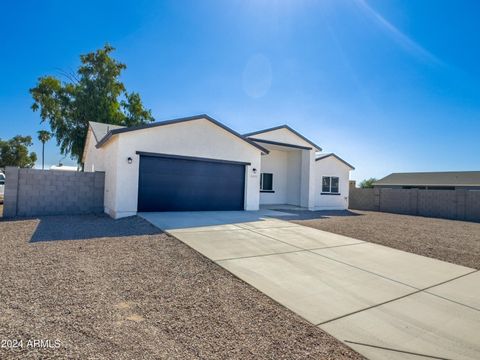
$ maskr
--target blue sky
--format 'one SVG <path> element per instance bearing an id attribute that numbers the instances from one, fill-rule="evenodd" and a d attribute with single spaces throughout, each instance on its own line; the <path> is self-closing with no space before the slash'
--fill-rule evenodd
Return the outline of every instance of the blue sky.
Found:
<path id="1" fill-rule="evenodd" d="M 478 19 L 480 3 L 476 1 L 407 0 L 401 1 L 322 0 L 316 1 L 288 0 L 198 1 L 118 1 L 16 1 L 3 3 L 0 15 L 0 138 L 5 139 L 18 134 L 35 136 L 37 129 L 48 128 L 30 108 L 32 101 L 27 90 L 34 86 L 38 77 L 48 74 L 59 75 L 58 69 L 73 70 L 79 65 L 78 55 L 101 47 L 106 41 L 116 47 L 115 57 L 129 66 L 122 77 L 129 91 L 138 91 L 158 121 L 178 117 L 206 113 L 242 133 L 286 123 L 321 145 L 325 151 L 336 153 L 355 166 L 352 178 L 382 177 L 396 171 L 480 170 L 480 23 Z M 52 140 L 46 147 L 46 164 L 55 164 L 62 158 Z M 37 140 L 31 150 L 41 153 L 40 145 Z"/>

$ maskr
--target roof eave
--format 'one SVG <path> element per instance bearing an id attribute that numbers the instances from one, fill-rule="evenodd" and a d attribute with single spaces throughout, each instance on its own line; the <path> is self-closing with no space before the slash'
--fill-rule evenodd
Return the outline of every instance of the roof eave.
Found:
<path id="1" fill-rule="evenodd" d="M 254 135 L 260 134 L 277 130 L 284 128 L 290 131 L 311 145 L 318 151 L 322 151 L 322 148 L 310 140 L 305 137 L 295 130 L 289 126 L 285 124 L 277 126 L 274 127 L 261 130 L 244 134 L 243 136 L 248 137 L 250 137 Z"/>
<path id="2" fill-rule="evenodd" d="M 96 145 L 96 148 L 100 148 L 101 147 L 114 135 L 115 135 L 114 130 L 110 130 Z"/>
<path id="3" fill-rule="evenodd" d="M 350 164 L 335 154 L 333 153 L 331 154 L 330 154 L 316 158 L 315 161 L 317 161 L 325 159 L 329 157 L 334 157 L 341 162 L 348 166 L 351 170 L 355 170 L 355 167 Z"/>
<path id="4" fill-rule="evenodd" d="M 307 147 L 294 144 L 292 144 L 280 142 L 268 140 L 255 138 L 248 138 L 251 140 L 255 142 L 258 142 L 266 144 L 279 146 L 284 147 L 293 148 L 303 150 L 312 150 L 312 147 Z"/>
<path id="5" fill-rule="evenodd" d="M 115 129 L 110 131 L 97 143 L 96 147 L 99 148 L 105 144 L 113 135 L 139 130 L 168 125 L 184 122 L 196 120 L 205 119 L 209 121 L 242 140 L 255 147 L 259 150 L 264 154 L 268 154 L 269 150 L 257 144 L 251 140 L 244 136 L 243 136 L 232 129 L 224 125 L 218 121 L 205 114 L 202 114 L 189 117 L 179 118 L 151 124 L 142 125 L 134 127 L 127 128 Z"/>

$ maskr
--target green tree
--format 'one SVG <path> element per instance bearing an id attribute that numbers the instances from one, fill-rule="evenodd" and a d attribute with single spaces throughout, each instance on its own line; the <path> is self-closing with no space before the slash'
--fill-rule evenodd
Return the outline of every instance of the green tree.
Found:
<path id="1" fill-rule="evenodd" d="M 375 187 L 372 185 L 378 180 L 375 178 L 370 178 L 368 179 L 364 179 L 360 184 L 360 188 L 371 188 Z"/>
<path id="2" fill-rule="evenodd" d="M 48 132 L 50 131 L 43 130 L 41 130 L 37 132 L 38 136 L 38 140 L 41 141 L 42 145 L 42 171 L 44 168 L 44 151 L 45 143 L 51 139 L 52 133 Z"/>
<path id="3" fill-rule="evenodd" d="M 155 121 L 150 110 L 145 108 L 138 93 L 129 93 L 119 78 L 126 65 L 117 61 L 110 55 L 115 49 L 107 44 L 102 49 L 80 56 L 81 64 L 76 73 L 64 74 L 68 81 L 62 81 L 52 75 L 39 78 L 37 85 L 30 90 L 34 102 L 32 106 L 32 111 L 40 111 L 42 122 L 48 121 L 51 129 L 62 154 L 71 156 L 80 162 L 88 129 L 88 121 L 93 121 L 118 125 L 133 126 Z"/>
<path id="4" fill-rule="evenodd" d="M 24 136 L 18 135 L 10 139 L 5 141 L 0 138 L 0 168 L 4 168 L 7 166 L 15 166 L 25 168 L 30 168 L 34 166 L 37 159 L 36 153 L 32 152 L 28 153 L 28 147 L 32 145 L 32 138 L 29 136 Z"/>

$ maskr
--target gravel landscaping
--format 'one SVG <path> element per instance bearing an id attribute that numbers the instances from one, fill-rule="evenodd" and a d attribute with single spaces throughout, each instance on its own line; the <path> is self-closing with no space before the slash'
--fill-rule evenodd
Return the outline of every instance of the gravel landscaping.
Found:
<path id="1" fill-rule="evenodd" d="M 247 359 L 254 358 L 277 359 L 361 359 L 362 357 L 319 329 L 313 326 L 172 237 L 162 233 L 142 219 L 135 217 L 115 221 L 105 216 L 61 216 L 36 219 L 0 220 L 0 241 L 2 252 L 0 259 L 0 339 L 23 339 L 23 350 L 0 349 L 0 359 L 23 358 L 167 359 Z M 27 348 L 27 340 L 60 340 L 59 348 Z"/>
<path id="2" fill-rule="evenodd" d="M 293 222 L 303 225 L 383 245 L 421 255 L 473 268 L 480 269 L 480 223 L 431 218 L 377 212 L 355 211 L 321 212 L 300 212 L 290 218 Z"/>

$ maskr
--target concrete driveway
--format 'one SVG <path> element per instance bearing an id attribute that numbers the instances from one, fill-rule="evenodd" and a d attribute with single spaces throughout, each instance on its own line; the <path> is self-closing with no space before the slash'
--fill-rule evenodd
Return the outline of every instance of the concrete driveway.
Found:
<path id="1" fill-rule="evenodd" d="M 267 295 L 339 339 L 370 359 L 480 359 L 480 273 L 476 270 L 405 252 L 351 238 L 306 227 L 281 220 L 281 216 L 292 216 L 283 212 L 262 210 L 257 212 L 213 212 L 145 213 L 140 215 L 158 227 L 166 231 Z"/>

